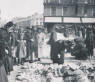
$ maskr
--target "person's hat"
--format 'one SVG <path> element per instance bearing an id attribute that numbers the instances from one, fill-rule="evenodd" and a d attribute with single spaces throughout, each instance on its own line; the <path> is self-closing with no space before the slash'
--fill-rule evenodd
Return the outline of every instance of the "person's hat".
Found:
<path id="1" fill-rule="evenodd" d="M 6 24 L 4 25 L 7 27 L 13 27 L 11 26 L 16 25 L 11 21 L 10 21 Z"/>

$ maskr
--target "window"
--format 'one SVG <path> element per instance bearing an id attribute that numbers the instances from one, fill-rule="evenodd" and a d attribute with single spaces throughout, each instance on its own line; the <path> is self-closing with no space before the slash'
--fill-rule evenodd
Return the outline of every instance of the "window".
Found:
<path id="1" fill-rule="evenodd" d="M 40 18 L 40 21 L 44 19 Z"/>
<path id="2" fill-rule="evenodd" d="M 75 1 L 75 0 L 71 0 L 73 4 Z"/>
<path id="3" fill-rule="evenodd" d="M 85 0 L 78 0 L 78 3 L 85 3 Z"/>
<path id="4" fill-rule="evenodd" d="M 68 7 L 63 7 L 63 16 L 75 16 L 75 6 L 66 6 Z"/>
<path id="5" fill-rule="evenodd" d="M 68 7 L 63 7 L 63 16 L 66 16 L 67 8 Z"/>
<path id="6" fill-rule="evenodd" d="M 38 18 L 35 19 L 38 21 Z"/>
<path id="7" fill-rule="evenodd" d="M 80 6 L 78 8 L 78 16 L 83 16 L 84 14 L 84 7 Z"/>
<path id="8" fill-rule="evenodd" d="M 59 3 L 61 3 L 61 0 L 59 0 Z"/>
<path id="9" fill-rule="evenodd" d="M 88 3 L 91 4 L 95 4 L 95 0 L 88 0 Z"/>
<path id="10" fill-rule="evenodd" d="M 46 0 L 44 0 L 44 3 L 46 3 Z"/>
<path id="11" fill-rule="evenodd" d="M 93 10 L 93 16 L 95 16 L 95 8 L 94 6 L 92 12 Z"/>
<path id="12" fill-rule="evenodd" d="M 51 7 L 51 14 L 52 16 L 56 16 L 56 7 Z"/>
<path id="13" fill-rule="evenodd" d="M 43 22 L 40 22 L 40 25 L 43 25 Z"/>
<path id="14" fill-rule="evenodd" d="M 57 0 L 49 0 L 53 3 Z"/>
<path id="15" fill-rule="evenodd" d="M 50 0 L 46 0 L 48 1 L 49 4 L 50 2 Z"/>
<path id="16" fill-rule="evenodd" d="M 36 25 L 38 25 L 38 22 L 36 22 Z"/>

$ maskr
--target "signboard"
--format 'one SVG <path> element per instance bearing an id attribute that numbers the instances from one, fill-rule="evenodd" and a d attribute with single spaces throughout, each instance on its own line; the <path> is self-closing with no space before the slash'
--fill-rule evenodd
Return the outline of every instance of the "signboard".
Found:
<path id="1" fill-rule="evenodd" d="M 45 17 L 45 23 L 81 23 L 81 21 L 80 17 Z M 95 18 L 82 18 L 82 23 L 95 23 Z"/>
<path id="2" fill-rule="evenodd" d="M 85 23 L 95 23 L 95 18 L 82 18 L 82 22 Z"/>
<path id="3" fill-rule="evenodd" d="M 62 17 L 45 17 L 45 22 L 50 23 L 62 23 Z"/>
<path id="4" fill-rule="evenodd" d="M 80 18 L 70 17 L 64 17 L 64 23 L 81 23 Z"/>

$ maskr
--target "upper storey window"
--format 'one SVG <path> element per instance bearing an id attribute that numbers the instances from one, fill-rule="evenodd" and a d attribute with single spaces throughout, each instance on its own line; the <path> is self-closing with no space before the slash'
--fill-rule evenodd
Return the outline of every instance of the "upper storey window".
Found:
<path id="1" fill-rule="evenodd" d="M 51 14 L 52 16 L 56 16 L 56 7 L 51 7 Z"/>

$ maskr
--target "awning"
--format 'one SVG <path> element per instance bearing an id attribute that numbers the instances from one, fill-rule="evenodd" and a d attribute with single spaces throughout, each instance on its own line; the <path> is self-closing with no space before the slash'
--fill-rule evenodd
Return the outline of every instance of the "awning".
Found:
<path id="1" fill-rule="evenodd" d="M 63 19 L 65 20 L 62 22 L 67 23 L 81 23 L 80 18 L 70 17 L 64 17 Z"/>
<path id="2" fill-rule="evenodd" d="M 45 21 L 43 22 L 48 23 L 95 23 L 95 18 L 89 18 L 85 17 L 87 18 L 83 17 L 82 18 L 78 17 L 45 17 Z"/>
<path id="3" fill-rule="evenodd" d="M 45 17 L 45 22 L 50 23 L 62 23 L 62 17 Z"/>

